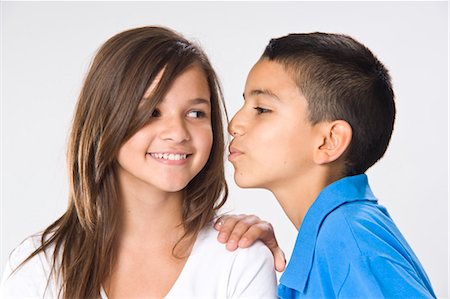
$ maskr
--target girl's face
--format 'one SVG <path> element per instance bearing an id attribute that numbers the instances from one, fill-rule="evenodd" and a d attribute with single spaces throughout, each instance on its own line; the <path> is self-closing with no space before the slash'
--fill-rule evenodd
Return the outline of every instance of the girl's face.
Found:
<path id="1" fill-rule="evenodd" d="M 158 104 L 149 123 L 137 132 L 126 142 L 122 145 L 118 153 L 119 177 L 122 183 L 151 188 L 161 191 L 174 192 L 182 190 L 201 170 L 205 165 L 209 157 L 213 140 L 211 121 L 211 108 L 209 87 L 203 70 L 197 66 L 192 66 L 179 76 L 173 83 L 162 102 Z M 146 95 L 151 94 L 155 84 L 149 87 Z"/>
<path id="2" fill-rule="evenodd" d="M 312 141 L 314 128 L 307 120 L 307 101 L 300 92 L 296 84 L 281 64 L 268 60 L 262 59 L 253 67 L 248 76 L 245 88 L 243 105 L 230 122 L 229 132 L 234 138 L 230 146 L 230 154 L 229 158 L 235 169 L 234 179 L 240 187 L 257 187 L 272 190 L 285 184 L 292 183 L 293 179 L 305 173 L 312 165 Z"/>

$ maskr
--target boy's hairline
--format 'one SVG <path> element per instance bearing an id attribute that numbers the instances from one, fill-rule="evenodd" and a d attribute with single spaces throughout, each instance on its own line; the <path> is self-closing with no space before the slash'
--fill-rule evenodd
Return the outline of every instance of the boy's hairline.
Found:
<path id="1" fill-rule="evenodd" d="M 258 61 L 258 62 L 264 60 L 280 64 L 291 79 L 292 79 L 296 86 L 300 95 L 304 97 L 306 101 L 306 106 L 307 120 L 309 124 L 314 125 L 322 122 L 329 121 L 333 121 L 338 119 L 330 119 L 322 118 L 315 123 L 311 118 L 311 113 L 312 113 L 311 109 L 310 100 L 309 98 L 302 89 L 300 80 L 302 80 L 302 76 L 300 74 L 301 70 L 301 65 L 304 59 L 297 60 L 297 63 L 289 63 L 289 58 L 281 59 L 277 57 L 271 58 L 268 56 L 262 55 Z M 349 121 L 342 119 L 347 122 Z"/>

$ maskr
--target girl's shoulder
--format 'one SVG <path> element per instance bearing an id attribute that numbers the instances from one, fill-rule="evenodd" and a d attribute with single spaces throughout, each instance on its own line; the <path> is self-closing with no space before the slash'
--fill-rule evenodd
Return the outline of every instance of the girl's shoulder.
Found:
<path id="1" fill-rule="evenodd" d="M 274 266 L 273 257 L 269 249 L 262 242 L 257 242 L 250 247 L 243 249 L 239 248 L 235 251 L 231 252 L 226 249 L 225 244 L 220 243 L 217 238 L 218 233 L 211 224 L 200 231 L 191 253 L 180 276 L 167 298 L 186 298 L 193 297 L 224 298 L 240 298 L 244 297 L 263 298 L 276 298 L 276 278 L 274 270 Z"/>
<path id="2" fill-rule="evenodd" d="M 11 253 L 8 259 L 8 264 L 11 268 L 15 269 L 20 266 L 23 262 L 41 246 L 42 242 L 42 235 L 41 233 L 30 236 L 20 243 Z M 23 265 L 29 264 L 29 267 L 38 266 L 49 270 L 53 261 L 53 254 L 54 246 L 50 245 L 45 251 L 41 251 L 30 259 L 25 263 Z"/>
<path id="3" fill-rule="evenodd" d="M 12 251 L 7 260 L 4 270 L 0 287 L 0 298 L 21 297 L 56 297 L 53 292 L 54 286 L 53 275 L 51 270 L 53 262 L 53 246 L 51 246 L 44 251 L 38 253 L 28 260 L 27 259 L 40 247 L 42 236 L 40 233 L 27 238 L 18 246 Z"/>
<path id="4" fill-rule="evenodd" d="M 13 250 L 10 254 L 9 258 L 9 262 L 10 266 L 15 267 L 19 266 L 23 261 L 31 255 L 34 251 L 40 247 L 42 235 L 40 234 L 36 234 L 31 236 L 30 236 L 24 240 L 15 248 Z"/>
<path id="5" fill-rule="evenodd" d="M 221 257 L 229 257 L 234 259 L 236 255 L 245 255 L 252 256 L 258 259 L 269 257 L 273 260 L 272 255 L 269 249 L 261 241 L 257 241 L 251 246 L 247 248 L 239 248 L 232 252 L 227 250 L 225 244 L 220 243 L 218 240 L 218 231 L 214 229 L 213 222 L 201 230 L 197 238 L 197 240 L 194 246 L 193 252 L 198 253 L 205 254 L 216 258 Z"/>
<path id="6" fill-rule="evenodd" d="M 229 272 L 230 273 L 245 272 L 249 273 L 253 270 L 257 272 L 260 269 L 267 269 L 270 273 L 274 272 L 274 258 L 268 247 L 259 241 L 256 242 L 251 246 L 247 248 L 239 248 L 232 252 L 226 249 L 226 246 L 218 241 L 218 231 L 214 230 L 212 223 L 202 230 L 198 236 L 190 257 L 188 262 L 196 261 L 198 268 L 202 268 L 206 271 L 208 269 L 217 271 L 219 273 Z"/>

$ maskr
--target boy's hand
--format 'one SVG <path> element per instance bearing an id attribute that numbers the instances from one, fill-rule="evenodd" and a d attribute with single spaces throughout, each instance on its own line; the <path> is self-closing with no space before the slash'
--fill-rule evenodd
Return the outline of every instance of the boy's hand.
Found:
<path id="1" fill-rule="evenodd" d="M 219 231 L 218 240 L 222 243 L 226 244 L 226 248 L 231 251 L 233 251 L 239 247 L 242 248 L 246 248 L 250 246 L 258 240 L 261 240 L 271 251 L 274 257 L 275 268 L 278 272 L 282 272 L 286 265 L 284 253 L 279 247 L 275 237 L 273 228 L 271 224 L 265 221 L 262 221 L 259 217 L 252 215 L 226 215 L 219 218 L 214 225 L 215 229 Z"/>

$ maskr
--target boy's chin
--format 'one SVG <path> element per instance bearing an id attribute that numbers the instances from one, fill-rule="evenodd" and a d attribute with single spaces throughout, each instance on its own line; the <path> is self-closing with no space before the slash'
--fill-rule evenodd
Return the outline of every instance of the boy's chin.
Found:
<path id="1" fill-rule="evenodd" d="M 264 188 L 254 180 L 251 179 L 244 176 L 235 174 L 234 176 L 234 180 L 238 187 L 239 186 L 241 188 Z"/>

